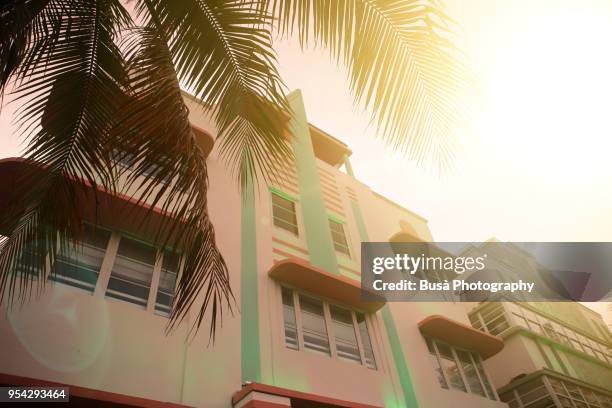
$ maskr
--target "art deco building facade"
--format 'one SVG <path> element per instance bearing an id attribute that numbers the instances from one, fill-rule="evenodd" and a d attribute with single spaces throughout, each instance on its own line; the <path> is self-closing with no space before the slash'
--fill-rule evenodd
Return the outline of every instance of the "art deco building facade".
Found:
<path id="1" fill-rule="evenodd" d="M 210 153 L 207 159 L 210 180 L 209 207 L 219 246 L 229 266 L 231 284 L 240 309 L 233 317 L 227 314 L 212 346 L 205 332 L 189 338 L 189 330 L 195 314 L 171 334 L 165 333 L 177 278 L 181 272 L 181 257 L 158 251 L 133 217 L 124 216 L 125 197 L 112 196 L 96 211 L 97 227 L 88 226 L 82 252 L 75 257 L 59 257 L 49 268 L 49 281 L 45 291 L 19 308 L 3 309 L 0 318 L 0 385 L 69 385 L 73 402 L 88 406 L 95 402 L 100 406 L 297 407 L 457 407 L 484 408 L 507 407 L 496 391 L 518 373 L 499 363 L 504 343 L 499 332 L 488 333 L 472 327 L 464 306 L 453 302 L 428 303 L 364 302 L 360 295 L 360 241 L 433 240 L 425 219 L 378 194 L 355 178 L 348 159 L 351 153 L 345 144 L 309 124 L 299 90 L 288 97 L 294 110 L 288 140 L 295 152 L 295 162 L 278 182 L 241 193 L 214 149 L 215 127 L 187 95 L 191 121 L 202 147 Z M 21 161 L 7 158 L 0 163 L 0 197 L 10 197 L 12 176 L 20 171 Z M 533 346 L 524 345 L 537 340 L 520 334 L 516 345 L 506 336 L 506 348 L 517 354 L 516 361 L 527 364 L 534 355 Z M 553 366 L 541 372 L 546 378 L 563 375 Z M 505 401 L 514 391 L 513 386 L 500 388 Z M 609 369 L 609 362 L 593 363 L 597 355 L 582 359 Z M 534 363 L 519 372 L 536 371 L 541 368 Z"/>

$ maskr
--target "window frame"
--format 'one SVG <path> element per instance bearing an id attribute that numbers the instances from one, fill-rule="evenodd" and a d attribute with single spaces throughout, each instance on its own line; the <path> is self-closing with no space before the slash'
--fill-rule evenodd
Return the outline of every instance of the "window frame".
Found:
<path id="1" fill-rule="evenodd" d="M 184 264 L 184 258 L 180 252 L 175 252 L 178 257 L 178 262 L 172 297 L 172 303 L 170 306 L 170 310 L 168 316 L 157 309 L 157 298 L 159 294 L 159 287 L 165 254 L 174 250 L 171 247 L 164 250 L 158 248 L 157 253 L 158 261 L 160 266 L 157 268 L 157 277 L 154 270 L 150 295 L 150 298 L 152 294 L 153 299 L 149 299 L 148 310 L 150 305 L 154 314 L 163 317 L 169 318 L 174 308 L 174 303 L 176 299 L 176 290 L 180 277 L 181 277 Z M 155 290 L 153 290 L 153 286 L 155 286 Z"/>
<path id="2" fill-rule="evenodd" d="M 144 159 L 140 159 L 138 163 L 131 164 L 131 161 L 136 162 L 136 158 L 133 153 L 115 148 L 112 152 L 112 161 L 119 174 L 129 172 L 133 173 L 135 168 L 141 164 Z M 167 177 L 161 178 L 155 177 L 154 174 L 160 166 L 158 163 L 148 163 L 141 175 L 141 177 L 145 177 L 151 180 L 155 180 L 158 184 L 168 185 L 172 183 L 172 178 Z"/>
<path id="3" fill-rule="evenodd" d="M 325 355 L 311 350 L 304 345 L 302 314 L 300 299 L 300 295 L 320 301 L 323 307 L 324 317 L 328 340 L 329 348 L 329 352 L 328 357 L 338 361 L 360 366 L 372 370 L 377 371 L 381 369 L 379 365 L 380 358 L 377 350 L 375 344 L 374 330 L 370 321 L 370 316 L 368 313 L 343 304 L 328 300 L 314 294 L 303 291 L 290 285 L 280 284 L 278 286 L 281 297 L 280 301 L 281 311 L 281 342 L 286 350 L 299 352 L 306 351 L 314 354 Z M 338 308 L 346 310 L 351 313 L 352 321 L 358 348 L 360 361 L 351 362 L 338 356 L 334 324 L 331 316 L 330 305 Z M 292 296 L 296 324 L 297 342 L 297 349 L 288 346 L 286 342 L 285 333 L 285 322 L 283 312 L 284 304 L 282 300 L 282 293 L 283 287 L 291 292 Z M 357 318 L 357 313 L 363 313 L 366 328 L 372 348 L 373 362 L 373 367 L 368 364 Z"/>
<path id="4" fill-rule="evenodd" d="M 148 286 L 147 298 L 144 306 L 140 305 L 144 310 L 151 311 L 151 301 L 154 283 L 159 280 L 161 265 L 160 250 L 150 243 L 142 239 L 126 233 L 119 233 L 118 235 L 116 248 L 114 252 L 113 262 L 110 266 L 104 294 L 105 299 L 111 299 L 114 301 L 118 301 L 132 303 L 139 307 L 139 304 L 125 300 L 120 299 L 108 295 L 108 285 L 113 275 L 113 270 L 117 261 L 119 248 L 121 244 L 121 240 L 124 238 L 131 240 L 150 247 L 155 250 L 151 274 L 151 280 Z M 132 284 L 143 286 L 142 284 L 134 282 Z M 119 277 L 114 279 L 125 280 L 124 278 Z M 123 295 L 132 296 L 124 292 Z M 134 261 L 132 258 L 126 257 L 128 259 Z"/>
<path id="5" fill-rule="evenodd" d="M 100 288 L 101 296 L 114 302 L 131 303 L 115 298 L 106 296 L 107 288 L 118 253 L 119 246 L 122 237 L 138 241 L 147 245 L 154 247 L 156 251 L 150 285 L 146 305 L 143 310 L 161 317 L 168 318 L 170 317 L 160 313 L 155 309 L 157 296 L 159 288 L 159 281 L 163 264 L 163 250 L 155 247 L 149 242 L 141 238 L 125 232 L 114 231 L 116 237 L 113 249 L 112 258 L 109 262 L 106 278 L 104 282 L 104 287 Z M 179 259 L 179 267 L 177 272 L 177 276 L 174 287 L 174 293 L 176 293 L 176 287 L 181 276 L 184 263 L 182 255 Z M 166 251 L 172 249 L 167 247 Z M 173 304 L 171 310 L 174 306 Z"/>
<path id="6" fill-rule="evenodd" d="M 494 401 L 499 401 L 499 396 L 490 378 L 489 374 L 484 366 L 482 358 L 479 353 L 459 347 L 453 345 L 435 338 L 427 336 L 423 336 L 429 359 L 435 357 L 445 383 L 447 387 L 442 386 L 437 379 L 437 367 L 433 367 L 433 361 L 432 363 L 433 371 L 436 377 L 436 381 L 442 389 L 463 392 Z M 454 361 L 462 381 L 465 387 L 465 391 L 461 389 L 454 387 L 447 375 L 441 362 L 441 355 L 438 347 L 438 343 L 442 344 L 450 348 Z M 471 385 L 464 371 L 462 360 L 459 358 L 458 351 L 465 352 L 470 357 L 470 361 L 480 385 L 485 395 L 471 389 Z M 427 343 L 431 342 L 435 355 L 432 356 Z M 485 380 L 488 382 L 490 389 L 485 385 Z M 482 374 L 478 366 L 478 365 L 482 368 Z M 493 395 L 489 395 L 491 390 Z"/>
<path id="7" fill-rule="evenodd" d="M 270 212 L 272 224 L 273 228 L 295 238 L 299 238 L 301 234 L 302 229 L 300 225 L 299 206 L 298 207 L 299 200 L 291 195 L 277 188 L 269 187 L 270 197 Z M 293 206 L 295 221 L 295 231 L 292 231 L 282 226 L 276 224 L 276 218 L 274 213 L 276 205 L 274 203 L 274 196 L 287 201 L 291 202 Z M 280 222 L 291 225 L 288 222 L 281 219 Z M 282 208 L 280 209 L 288 211 L 287 209 Z"/>
<path id="8" fill-rule="evenodd" d="M 130 304 L 139 309 L 163 318 L 169 318 L 169 315 L 160 312 L 155 309 L 157 296 L 159 289 L 159 282 L 163 265 L 163 261 L 164 251 L 143 239 L 127 232 L 118 230 L 114 230 L 104 226 L 92 225 L 93 227 L 105 230 L 110 233 L 98 275 L 97 281 L 92 292 L 88 291 L 76 286 L 53 280 L 49 283 L 53 285 L 58 285 L 76 290 L 84 294 L 104 299 L 108 301 Z M 138 307 L 137 304 L 107 296 L 106 295 L 108 285 L 117 256 L 120 242 L 123 236 L 154 247 L 156 251 L 154 264 L 149 291 L 145 307 Z M 176 299 L 176 289 L 183 272 L 184 264 L 184 258 L 180 252 L 176 252 L 179 257 L 177 275 L 174 286 L 174 290 L 173 303 Z M 47 268 L 45 279 L 49 280 L 53 266 L 48 260 Z M 165 251 L 172 251 L 174 248 L 166 248 Z"/>
<path id="9" fill-rule="evenodd" d="M 108 239 L 105 248 L 103 249 L 102 260 L 99 269 L 96 273 L 97 276 L 96 281 L 91 290 L 86 289 L 82 287 L 60 281 L 55 279 L 56 272 L 52 271 L 55 267 L 55 263 L 59 260 L 61 248 L 60 241 L 56 245 L 57 255 L 55 260 L 52 264 L 49 255 L 47 255 L 47 272 L 45 278 L 46 280 L 50 280 L 53 285 L 59 284 L 59 285 L 76 289 L 81 291 L 90 295 L 94 295 L 97 287 L 102 278 L 102 275 L 104 271 L 106 257 L 110 249 L 112 249 L 112 243 L 114 235 L 114 231 L 107 227 L 96 225 L 86 222 L 85 225 L 92 229 L 105 231 L 108 235 Z M 73 243 L 68 243 L 68 245 L 76 245 Z M 85 243 L 81 243 L 81 245 L 86 245 Z M 92 268 L 86 267 L 88 269 Z"/>
<path id="10" fill-rule="evenodd" d="M 346 257 L 350 259 L 352 256 L 351 244 L 349 238 L 348 232 L 346 226 L 346 222 L 334 215 L 328 214 L 328 226 L 329 226 L 332 239 L 332 244 L 336 253 Z M 346 252 L 339 250 L 336 246 L 337 244 L 334 238 L 334 232 L 331 227 L 332 223 L 336 223 L 342 228 L 342 232 L 345 243 L 345 245 L 339 244 L 337 245 L 346 247 Z"/>

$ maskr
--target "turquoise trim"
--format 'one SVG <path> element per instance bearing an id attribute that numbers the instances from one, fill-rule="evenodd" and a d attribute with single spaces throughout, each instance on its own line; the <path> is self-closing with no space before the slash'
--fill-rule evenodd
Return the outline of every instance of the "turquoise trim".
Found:
<path id="1" fill-rule="evenodd" d="M 248 180 L 242 193 L 241 226 L 241 273 L 240 294 L 241 316 L 241 377 L 243 382 L 248 381 L 261 382 L 260 340 L 259 329 L 258 294 L 258 277 L 257 262 L 255 201 L 252 181 Z"/>
<path id="2" fill-rule="evenodd" d="M 289 125 L 292 136 L 291 140 L 295 156 L 297 174 L 300 191 L 301 207 L 306 240 L 311 264 L 330 273 L 339 274 L 339 271 L 326 209 L 324 204 L 321 186 L 308 123 L 301 93 L 297 90 L 288 95 L 288 100 L 293 113 Z"/>
<path id="3" fill-rule="evenodd" d="M 300 200 L 298 198 L 283 191 L 275 187 L 269 186 L 269 188 L 270 192 L 290 201 L 297 202 Z"/>
<path id="4" fill-rule="evenodd" d="M 407 408 L 417 408 L 418 405 L 414 388 L 408 368 L 406 364 L 406 360 L 401 343 L 389 306 L 385 305 L 382 310 L 382 316 L 384 321 L 396 368 L 404 395 L 404 400 Z"/>
<path id="5" fill-rule="evenodd" d="M 346 221 L 337 215 L 333 213 L 328 212 L 327 214 L 329 219 L 343 225 L 346 224 Z"/>
<path id="6" fill-rule="evenodd" d="M 396 369 L 402 389 L 404 397 L 405 407 L 412 408 L 418 408 L 418 405 L 412 380 L 407 365 L 407 361 L 405 357 L 400 339 L 389 306 L 385 305 L 382 309 L 382 315 Z M 359 230 L 361 241 L 365 243 L 369 241 L 367 230 L 359 207 L 356 202 L 351 201 L 351 208 Z"/>

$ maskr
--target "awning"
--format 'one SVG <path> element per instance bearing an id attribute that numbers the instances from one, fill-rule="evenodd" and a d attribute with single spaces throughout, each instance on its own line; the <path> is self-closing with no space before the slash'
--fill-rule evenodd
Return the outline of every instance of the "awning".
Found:
<path id="1" fill-rule="evenodd" d="M 277 262 L 268 272 L 269 276 L 276 280 L 317 295 L 337 301 L 353 308 L 367 312 L 374 312 L 380 309 L 385 303 L 385 299 L 378 295 L 370 292 L 363 292 L 359 282 L 347 277 L 340 275 L 332 274 L 311 265 L 302 259 L 292 258 Z"/>
<path id="2" fill-rule="evenodd" d="M 378 406 L 332 398 L 315 394 L 307 393 L 269 385 L 249 382 L 242 387 L 242 389 L 235 393 L 232 398 L 232 405 L 235 407 L 239 406 L 243 407 L 276 406 L 284 406 L 279 404 L 266 403 L 265 396 L 268 395 L 287 398 L 286 399 L 290 400 L 291 407 L 316 407 L 323 406 L 331 408 L 383 408 Z M 245 401 L 249 395 L 252 397 L 249 403 L 241 404 L 241 401 Z M 262 397 L 257 397 L 258 393 Z M 256 402 L 260 402 L 259 406 Z"/>
<path id="3" fill-rule="evenodd" d="M 500 338 L 473 328 L 467 325 L 450 319 L 440 315 L 431 315 L 419 322 L 418 327 L 422 334 L 433 338 L 438 339 L 455 346 L 478 352 L 484 360 L 496 354 L 504 348 L 504 341 Z"/>
<path id="4" fill-rule="evenodd" d="M 121 194 L 115 194 L 98 189 L 96 190 L 83 181 L 83 189 L 79 189 L 74 197 L 75 207 L 79 209 L 83 220 L 110 228 L 126 231 L 139 236 L 154 238 L 159 231 L 161 227 L 166 231 L 177 221 L 159 208 L 148 205 Z M 0 214 L 7 214 L 10 208 L 13 214 L 22 210 L 18 207 L 23 203 L 21 196 L 24 192 L 18 183 L 26 178 L 47 171 L 42 167 L 38 167 L 22 158 L 8 158 L 0 160 Z M 0 233 L 7 233 L 0 228 Z"/>

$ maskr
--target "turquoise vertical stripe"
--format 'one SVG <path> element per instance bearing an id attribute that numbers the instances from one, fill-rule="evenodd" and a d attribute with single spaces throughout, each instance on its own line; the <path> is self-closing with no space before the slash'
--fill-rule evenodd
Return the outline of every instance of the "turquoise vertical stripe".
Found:
<path id="1" fill-rule="evenodd" d="M 261 381 L 260 343 L 259 328 L 258 297 L 258 284 L 255 205 L 253 183 L 249 180 L 246 184 L 242 193 L 241 224 L 241 278 L 240 293 L 241 315 L 241 371 L 242 381 L 250 381 L 257 382 Z"/>
<path id="2" fill-rule="evenodd" d="M 382 309 L 382 315 L 394 360 L 395 365 L 404 396 L 405 406 L 409 408 L 418 408 L 418 405 L 414 388 L 408 368 L 400 339 L 389 306 L 385 305 Z M 355 218 L 362 242 L 369 242 L 367 230 L 359 207 L 356 202 L 351 201 L 351 206 L 354 218 Z"/>
<path id="3" fill-rule="evenodd" d="M 414 388 L 408 368 L 406 364 L 406 360 L 401 343 L 389 306 L 385 305 L 382 310 L 382 315 L 385 325 L 394 360 L 404 395 L 404 400 L 407 408 L 417 408 L 418 405 Z"/>
<path id="4" fill-rule="evenodd" d="M 337 260 L 324 202 L 308 123 L 301 92 L 297 90 L 291 93 L 288 98 L 293 114 L 289 126 L 292 136 L 292 143 L 295 155 L 303 218 L 308 250 L 312 265 L 329 272 L 339 274 Z"/>

